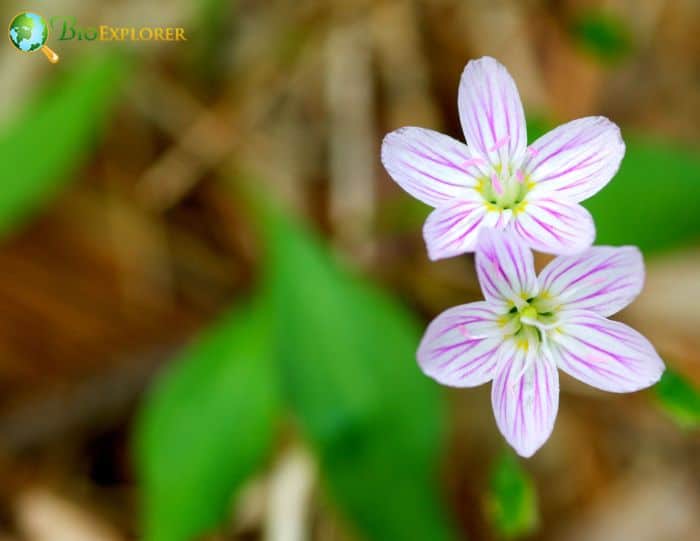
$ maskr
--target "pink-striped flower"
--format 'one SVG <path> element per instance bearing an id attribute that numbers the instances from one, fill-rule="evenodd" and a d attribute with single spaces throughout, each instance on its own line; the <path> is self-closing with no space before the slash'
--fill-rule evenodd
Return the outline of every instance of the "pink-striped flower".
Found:
<path id="1" fill-rule="evenodd" d="M 404 190 L 435 209 L 424 224 L 424 236 L 430 258 L 434 260 L 474 251 L 479 231 L 484 228 L 513 231 L 520 240 L 535 250 L 556 254 L 573 254 L 589 247 L 594 240 L 595 231 L 591 215 L 578 202 L 588 198 L 605 186 L 618 170 L 625 148 L 618 126 L 603 117 L 587 117 L 569 122 L 540 137 L 528 149 L 524 113 L 516 85 L 504 67 L 493 58 L 485 57 L 468 63 L 461 77 L 458 100 L 459 114 L 467 145 L 432 130 L 414 127 L 401 128 L 386 135 L 382 148 L 382 161 L 389 174 Z"/>
<path id="2" fill-rule="evenodd" d="M 658 382 L 665 366 L 649 341 L 627 325 L 606 318 L 629 304 L 641 292 L 644 276 L 643 259 L 635 247 L 592 247 L 576 256 L 558 256 L 536 277 L 531 251 L 516 239 L 514 234 L 484 230 L 476 256 L 477 274 L 486 300 L 451 308 L 440 315 L 429 325 L 416 355 L 423 371 L 442 384 L 458 387 L 473 387 L 492 380 L 492 404 L 498 427 L 504 436 L 520 455 L 530 457 L 549 437 L 557 414 L 559 389 L 558 368 L 589 385 L 611 392 L 633 392 Z"/>

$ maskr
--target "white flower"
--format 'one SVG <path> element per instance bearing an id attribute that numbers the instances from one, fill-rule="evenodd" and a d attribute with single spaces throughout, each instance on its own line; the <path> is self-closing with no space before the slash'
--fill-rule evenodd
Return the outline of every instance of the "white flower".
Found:
<path id="1" fill-rule="evenodd" d="M 649 341 L 627 325 L 606 318 L 629 304 L 641 291 L 644 278 L 643 260 L 638 249 L 633 247 L 593 247 L 575 256 L 558 256 L 536 277 L 531 251 L 516 239 L 514 234 L 484 230 L 481 236 L 476 256 L 477 271 L 485 301 L 454 307 L 441 314 L 429 326 L 417 352 L 418 362 L 425 373 L 443 384 L 458 387 L 476 386 L 492 380 L 492 404 L 499 430 L 520 455 L 530 457 L 548 438 L 552 430 L 558 407 L 559 388 L 557 368 L 590 385 L 610 392 L 631 392 L 647 387 L 658 381 L 664 369 L 664 364 Z"/>
<path id="2" fill-rule="evenodd" d="M 607 184 L 617 171 L 625 151 L 618 126 L 603 117 L 587 117 L 569 122 L 540 137 L 528 149 L 524 113 L 516 85 L 504 67 L 493 58 L 485 57 L 468 63 L 461 77 L 458 100 L 459 114 L 467 145 L 432 130 L 414 127 L 401 128 L 386 135 L 382 147 L 382 161 L 389 174 L 404 190 L 435 209 L 424 224 L 424 236 L 430 258 L 434 260 L 474 251 L 480 230 L 487 228 L 511 231 L 524 243 L 535 250 L 557 254 L 576 253 L 590 246 L 596 236 L 591 214 L 578 203 L 596 193 Z"/>

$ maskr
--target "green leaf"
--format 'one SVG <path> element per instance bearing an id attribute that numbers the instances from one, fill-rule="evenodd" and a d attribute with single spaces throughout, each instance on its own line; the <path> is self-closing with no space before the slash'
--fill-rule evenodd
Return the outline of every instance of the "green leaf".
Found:
<path id="1" fill-rule="evenodd" d="M 494 528 L 500 536 L 507 538 L 514 538 L 524 536 L 532 533 L 537 529 L 538 519 L 537 497 L 534 483 L 526 471 L 522 468 L 518 459 L 510 450 L 503 452 L 492 466 L 490 473 L 490 489 L 488 499 L 488 513 Z"/>
<path id="2" fill-rule="evenodd" d="M 630 52 L 632 48 L 632 36 L 625 20 L 611 13 L 596 11 L 588 11 L 579 16 L 574 22 L 571 28 L 571 33 L 576 43 L 580 45 L 582 49 L 591 54 L 604 63 L 614 64 L 625 58 Z"/>
<path id="3" fill-rule="evenodd" d="M 0 235 L 5 235 L 53 196 L 85 158 L 105 120 L 127 71 L 127 62 L 122 55 L 111 54 L 71 60 L 77 67 L 47 87 L 0 130 Z"/>
<path id="4" fill-rule="evenodd" d="M 188 541 L 217 525 L 228 513 L 235 490 L 261 465 L 271 447 L 279 404 L 266 315 L 260 305 L 229 314 L 191 345 L 159 380 L 146 399 L 137 427 L 135 446 L 137 467 L 140 475 L 143 494 L 145 540 L 150 541 Z"/>
<path id="5" fill-rule="evenodd" d="M 693 384 L 685 379 L 679 374 L 667 369 L 664 373 L 661 379 L 654 388 L 657 399 L 661 406 L 676 423 L 683 428 L 691 429 L 700 427 L 700 389 L 696 388 Z"/>
<path id="6" fill-rule="evenodd" d="M 700 200 L 700 154 L 681 145 L 628 134 L 623 130 L 626 152 L 619 171 L 607 186 L 583 204 L 593 215 L 597 231 L 596 244 L 613 245 L 637 245 L 648 254 L 694 244 L 700 237 L 700 212 L 696 212 L 696 202 Z M 553 125 L 540 119 L 528 123 L 529 140 L 533 141 Z"/>
<path id="7" fill-rule="evenodd" d="M 396 301 L 343 269 L 314 236 L 296 224 L 269 212 L 266 227 L 269 255 L 267 280 L 279 338 L 279 357 L 287 397 L 307 438 L 317 450 L 330 497 L 367 540 L 443 541 L 455 538 L 440 501 L 436 470 L 443 452 L 445 412 L 437 386 L 419 372 L 415 355 L 421 332 L 414 318 Z"/>
<path id="8" fill-rule="evenodd" d="M 693 243 L 700 238 L 700 214 L 693 205 L 700 200 L 700 159 L 697 153 L 677 145 L 631 136 L 624 136 L 628 148 L 617 176 L 600 192 L 584 203 L 594 217 L 598 232 L 596 243 L 617 245 L 634 244 L 646 252 L 665 250 Z"/>

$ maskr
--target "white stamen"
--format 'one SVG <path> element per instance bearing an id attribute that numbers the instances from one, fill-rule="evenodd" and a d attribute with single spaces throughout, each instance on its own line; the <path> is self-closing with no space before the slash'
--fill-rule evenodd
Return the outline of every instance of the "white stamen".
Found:
<path id="1" fill-rule="evenodd" d="M 530 349 L 532 346 L 530 345 L 524 362 L 522 367 L 520 371 L 514 379 L 511 385 L 511 390 L 519 383 L 521 378 L 523 377 L 525 373 L 530 367 L 535 359 L 535 355 L 531 353 Z"/>
<path id="2" fill-rule="evenodd" d="M 499 217 L 497 222 L 494 228 L 500 230 L 504 230 L 512 218 L 513 213 L 511 209 L 504 209 L 499 212 Z"/>
<path id="3" fill-rule="evenodd" d="M 526 316 L 521 316 L 520 321 L 523 323 L 536 327 L 542 331 L 549 330 L 553 329 L 557 327 L 558 323 L 545 324 L 535 318 L 531 318 Z"/>

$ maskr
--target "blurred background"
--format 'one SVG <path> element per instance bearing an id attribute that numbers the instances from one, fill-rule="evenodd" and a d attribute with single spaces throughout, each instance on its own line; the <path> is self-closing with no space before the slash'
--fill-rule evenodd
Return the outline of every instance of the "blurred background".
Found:
<path id="1" fill-rule="evenodd" d="M 79 26 L 174 26 L 186 28 L 187 43 L 116 43 L 48 40 L 62 61 L 53 67 L 40 55 L 20 54 L 7 40 L 0 51 L 3 86 L 0 103 L 0 540 L 155 540 L 385 541 L 533 539 L 565 541 L 688 541 L 700 539 L 700 159 L 700 4 L 695 0 L 370 0 L 34 1 L 2 2 L 5 21 L 21 10 L 76 18 Z M 628 150 L 621 171 L 606 189 L 586 203 L 598 224 L 598 243 L 639 245 L 645 253 L 648 279 L 642 296 L 619 317 L 650 337 L 670 369 L 655 389 L 631 395 L 601 394 L 562 375 L 562 398 L 553 437 L 530 461 L 518 460 L 506 447 L 493 422 L 488 387 L 452 391 L 438 387 L 418 372 L 414 352 L 425 324 L 443 309 L 480 298 L 471 256 L 429 263 L 420 231 L 428 209 L 400 190 L 380 167 L 379 150 L 384 133 L 407 124 L 431 128 L 462 139 L 456 104 L 458 80 L 467 60 L 491 54 L 508 67 L 525 102 L 531 140 L 554 124 L 591 114 L 606 115 L 621 126 Z"/>

